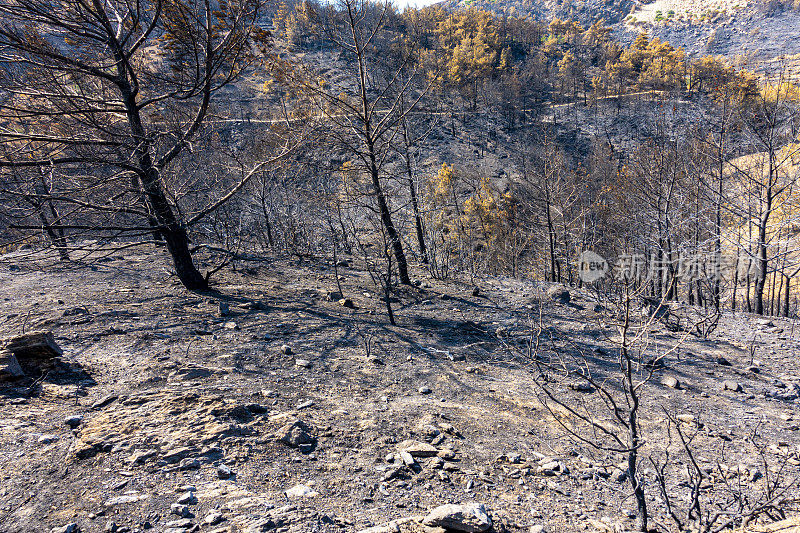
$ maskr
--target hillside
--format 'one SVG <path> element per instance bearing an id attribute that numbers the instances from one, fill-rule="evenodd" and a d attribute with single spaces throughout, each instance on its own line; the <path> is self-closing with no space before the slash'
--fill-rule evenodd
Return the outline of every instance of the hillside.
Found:
<path id="1" fill-rule="evenodd" d="M 198 294 L 182 290 L 159 253 L 142 247 L 88 263 L 42 272 L 25 252 L 3 255 L 0 277 L 7 308 L 0 320 L 0 336 L 16 336 L 24 330 L 52 330 L 65 355 L 51 370 L 1 387 L 0 464 L 3 474 L 0 527 L 4 532 L 69 531 L 97 532 L 150 531 L 257 531 L 322 532 L 359 531 L 405 517 L 422 516 L 442 504 L 482 502 L 497 532 L 621 531 L 632 527 L 634 513 L 619 454 L 600 451 L 568 435 L 542 402 L 541 375 L 527 350 L 540 316 L 543 329 L 539 358 L 583 354 L 587 368 L 598 380 L 612 380 L 617 365 L 613 306 L 588 292 L 572 290 L 569 303 L 544 296 L 550 284 L 483 276 L 471 282 L 433 280 L 414 267 L 419 286 L 402 291 L 393 305 L 399 324 L 389 325 L 368 273 L 357 257 L 340 258 L 339 267 L 323 257 L 300 260 L 266 256 L 224 270 L 214 293 Z M 767 319 L 726 311 L 717 330 L 706 340 L 654 321 L 647 328 L 647 346 L 638 362 L 654 356 L 660 363 L 643 391 L 642 425 L 648 436 L 641 453 L 656 456 L 667 438 L 665 415 L 683 417 L 697 458 L 724 505 L 723 488 L 738 483 L 753 499 L 777 481 L 797 478 L 800 444 L 797 415 L 799 329 L 795 320 Z M 551 389 L 575 406 L 598 401 L 600 392 L 565 381 Z M 369 531 L 443 531 L 411 520 Z M 652 493 L 653 521 L 668 524 L 663 501 Z M 791 489 L 774 502 L 788 513 L 798 492 Z M 337 277 L 351 308 L 336 303 Z M 765 513 L 749 526 L 756 532 L 758 522 L 774 520 Z M 676 506 L 689 494 L 678 489 Z"/>
<path id="2" fill-rule="evenodd" d="M 731 0 L 659 0 L 648 2 L 622 0 L 577 2 L 545 0 L 538 1 L 522 0 L 452 0 L 444 4 L 453 9 L 476 7 L 509 16 L 528 16 L 534 19 L 547 21 L 557 18 L 564 20 L 576 20 L 586 27 L 599 20 L 604 20 L 614 28 L 616 37 L 629 44 L 642 32 L 684 49 L 690 56 L 721 55 L 733 63 L 771 76 L 782 71 L 792 79 L 800 75 L 800 11 L 783 2 L 764 0 L 743 1 Z"/>

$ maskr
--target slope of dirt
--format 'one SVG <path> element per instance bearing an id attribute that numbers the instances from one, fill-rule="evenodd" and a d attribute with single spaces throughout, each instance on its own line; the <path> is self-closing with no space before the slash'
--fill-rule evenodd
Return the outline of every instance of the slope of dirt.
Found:
<path id="1" fill-rule="evenodd" d="M 496 531 L 524 531 L 541 524 L 550 532 L 633 527 L 630 491 L 618 466 L 623 457 L 571 440 L 537 399 L 539 373 L 527 354 L 527 344 L 541 314 L 543 329 L 542 349 L 551 354 L 583 353 L 596 378 L 613 377 L 616 361 L 609 317 L 587 294 L 575 290 L 570 305 L 542 299 L 543 284 L 486 277 L 473 284 L 431 280 L 418 268 L 419 287 L 401 290 L 394 305 L 399 325 L 389 326 L 369 276 L 357 259 L 335 269 L 330 261 L 272 258 L 240 264 L 217 279 L 217 293 L 191 294 L 177 284 L 159 250 L 132 249 L 99 262 L 40 272 L 31 260 L 6 254 L 0 264 L 0 285 L 5 306 L 0 319 L 0 338 L 34 330 L 52 330 L 65 353 L 63 362 L 40 377 L 0 387 L 0 531 L 38 532 L 75 523 L 84 532 L 117 531 L 356 531 L 399 518 L 420 515 L 444 503 L 482 502 L 488 509 Z M 695 439 L 699 460 L 737 466 L 755 490 L 770 476 L 747 440 L 754 432 L 781 457 L 787 474 L 798 475 L 798 354 L 800 334 L 793 321 L 726 315 L 712 339 L 703 340 L 655 326 L 647 352 L 659 356 L 677 345 L 645 390 L 647 401 L 642 423 L 655 444 L 663 437 L 663 410 L 695 416 L 703 424 Z M 556 384 L 557 392 L 578 406 L 596 395 Z M 416 446 L 415 463 L 407 468 L 396 454 Z M 338 304 L 336 275 L 353 309 Z M 659 384 L 669 374 L 683 384 L 678 390 Z M 742 391 L 724 390 L 725 379 L 740 383 Z M 663 520 L 665 511 L 653 497 L 654 516 Z M 75 415 L 83 417 L 73 430 L 64 421 Z"/>

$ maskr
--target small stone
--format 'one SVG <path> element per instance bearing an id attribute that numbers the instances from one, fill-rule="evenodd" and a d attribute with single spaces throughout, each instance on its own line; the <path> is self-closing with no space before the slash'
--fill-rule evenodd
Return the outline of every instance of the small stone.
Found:
<path id="1" fill-rule="evenodd" d="M 355 309 L 356 307 L 352 299 L 348 298 L 343 298 L 338 301 L 340 305 L 346 308 Z"/>
<path id="2" fill-rule="evenodd" d="M 492 522 L 483 504 L 471 503 L 465 505 L 447 504 L 436 508 L 427 515 L 423 520 L 423 524 L 430 527 L 441 527 L 448 530 L 470 533 L 480 533 L 489 530 L 492 526 Z"/>
<path id="3" fill-rule="evenodd" d="M 50 444 L 59 440 L 59 438 L 57 435 L 53 435 L 47 434 L 48 435 L 43 435 L 38 438 L 37 441 L 40 444 L 45 445 Z"/>
<path id="4" fill-rule="evenodd" d="M 432 391 L 430 387 L 426 386 L 423 386 L 418 389 L 419 394 L 428 394 L 432 393 Z"/>
<path id="5" fill-rule="evenodd" d="M 411 454 L 406 451 L 401 450 L 398 455 L 403 463 L 407 466 L 411 467 L 415 465 L 416 461 Z"/>
<path id="6" fill-rule="evenodd" d="M 208 513 L 203 520 L 204 523 L 208 525 L 214 525 L 218 524 L 224 520 L 223 514 L 218 511 L 214 510 Z"/>
<path id="7" fill-rule="evenodd" d="M 185 529 L 189 529 L 194 525 L 191 519 L 187 518 L 181 518 L 181 519 L 169 521 L 165 525 L 166 528 Z"/>
<path id="8" fill-rule="evenodd" d="M 286 355 L 291 355 L 293 352 L 291 346 L 285 344 L 281 346 L 281 352 Z"/>
<path id="9" fill-rule="evenodd" d="M 563 286 L 559 285 L 555 285 L 547 289 L 545 296 L 549 299 L 557 302 L 563 304 L 568 304 L 571 299 L 571 295 L 569 291 Z"/>
<path id="10" fill-rule="evenodd" d="M 106 507 L 110 507 L 118 505 L 122 505 L 141 501 L 147 499 L 149 496 L 145 494 L 132 493 L 126 494 L 109 499 L 104 504 Z"/>
<path id="11" fill-rule="evenodd" d="M 314 400 L 308 400 L 298 404 L 296 408 L 299 410 L 305 409 L 315 405 L 315 404 Z"/>
<path id="12" fill-rule="evenodd" d="M 723 383 L 723 390 L 729 390 L 735 392 L 741 392 L 743 389 L 741 384 L 733 380 L 725 380 Z"/>
<path id="13" fill-rule="evenodd" d="M 91 409 L 95 410 L 100 409 L 112 403 L 118 399 L 118 396 L 114 394 L 110 394 L 105 396 L 93 404 L 92 403 Z"/>
<path id="14" fill-rule="evenodd" d="M 197 499 L 194 493 L 190 491 L 185 493 L 178 498 L 177 503 L 182 504 L 189 505 L 193 505 L 197 503 Z"/>
<path id="15" fill-rule="evenodd" d="M 51 528 L 50 533 L 79 533 L 79 526 L 75 523 L 71 523 L 60 527 Z"/>
<path id="16" fill-rule="evenodd" d="M 223 480 L 231 478 L 233 475 L 233 471 L 228 465 L 220 464 L 217 468 L 217 472 L 218 478 Z"/>
<path id="17" fill-rule="evenodd" d="M 341 292 L 335 291 L 329 291 L 326 296 L 326 299 L 331 302 L 337 302 L 342 299 L 343 299 L 343 296 Z"/>
<path id="18" fill-rule="evenodd" d="M 480 296 L 481 292 L 479 287 L 475 286 L 472 290 L 472 296 L 476 297 Z"/>
<path id="19" fill-rule="evenodd" d="M 436 456 L 439 451 L 435 446 L 420 441 L 408 440 L 398 444 L 398 449 L 401 453 L 404 451 L 415 457 L 431 457 Z"/>
<path id="20" fill-rule="evenodd" d="M 295 365 L 299 367 L 305 368 L 309 368 L 312 366 L 310 361 L 309 360 L 301 359 L 296 359 L 295 361 Z"/>
<path id="21" fill-rule="evenodd" d="M 680 414 L 675 417 L 678 421 L 686 424 L 693 425 L 697 424 L 696 418 L 694 415 L 690 414 Z"/>
<path id="22" fill-rule="evenodd" d="M 313 444 L 316 440 L 311 436 L 312 428 L 299 418 L 291 423 L 285 425 L 279 429 L 276 435 L 277 440 L 291 447 L 297 447 L 303 444 Z"/>
<path id="23" fill-rule="evenodd" d="M 229 321 L 224 323 L 223 327 L 226 329 L 231 330 L 239 330 L 240 326 L 235 322 L 233 321 Z"/>
<path id="24" fill-rule="evenodd" d="M 170 512 L 173 514 L 183 518 L 192 518 L 193 514 L 190 511 L 188 505 L 175 503 L 171 505 Z"/>
<path id="25" fill-rule="evenodd" d="M 716 364 L 722 366 L 731 366 L 731 363 L 725 357 L 719 356 L 715 359 Z"/>
<path id="26" fill-rule="evenodd" d="M 572 390 L 579 392 L 593 392 L 594 388 L 588 383 L 583 381 L 573 382 L 568 385 Z"/>
<path id="27" fill-rule="evenodd" d="M 24 372 L 21 367 L 15 355 L 9 351 L 4 350 L 0 350 L 0 380 L 9 380 L 19 378 L 24 376 Z"/>
<path id="28" fill-rule="evenodd" d="M 285 491 L 286 496 L 290 498 L 306 498 L 315 497 L 320 494 L 309 487 L 308 485 L 299 484 Z"/>
<path id="29" fill-rule="evenodd" d="M 229 303 L 224 301 L 220 301 L 218 304 L 218 315 L 221 317 L 226 317 L 230 315 L 230 308 Z"/>
<path id="30" fill-rule="evenodd" d="M 539 524 L 535 524 L 530 527 L 529 532 L 530 533 L 544 533 L 545 530 L 543 525 Z"/>
<path id="31" fill-rule="evenodd" d="M 64 418 L 64 423 L 71 428 L 76 428 L 82 423 L 83 419 L 83 415 L 72 415 Z"/>
<path id="32" fill-rule="evenodd" d="M 199 460 L 195 458 L 185 458 L 180 461 L 179 465 L 179 469 L 184 471 L 189 470 L 197 470 L 201 468 L 201 464 Z"/>
<path id="33" fill-rule="evenodd" d="M 169 380 L 182 381 L 191 381 L 206 378 L 212 376 L 212 371 L 205 367 L 194 365 L 189 365 L 179 368 L 169 375 Z"/>
<path id="34" fill-rule="evenodd" d="M 680 389 L 680 383 L 676 377 L 670 376 L 664 376 L 660 382 L 667 387 L 674 389 Z"/>
<path id="35" fill-rule="evenodd" d="M 455 452 L 453 450 L 449 449 L 442 449 L 437 453 L 437 457 L 447 460 L 451 460 L 455 458 L 456 456 Z"/>

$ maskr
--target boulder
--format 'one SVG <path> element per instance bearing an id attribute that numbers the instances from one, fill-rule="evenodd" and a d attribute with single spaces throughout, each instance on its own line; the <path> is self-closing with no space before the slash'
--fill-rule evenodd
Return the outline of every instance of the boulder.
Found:
<path id="1" fill-rule="evenodd" d="M 436 508 L 427 515 L 423 521 L 425 525 L 433 527 L 442 527 L 447 530 L 470 533 L 480 533 L 489 530 L 492 526 L 492 522 L 483 504 L 475 503 L 471 503 L 463 505 L 447 504 Z"/>
<path id="2" fill-rule="evenodd" d="M 0 349 L 10 352 L 23 364 L 29 361 L 35 362 L 48 361 L 63 355 L 62 350 L 55 341 L 52 332 L 34 332 L 15 337 L 7 338 L 0 342 Z"/>

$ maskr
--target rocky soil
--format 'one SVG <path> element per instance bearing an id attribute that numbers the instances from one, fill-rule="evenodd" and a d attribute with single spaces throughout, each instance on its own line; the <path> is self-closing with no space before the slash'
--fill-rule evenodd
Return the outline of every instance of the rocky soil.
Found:
<path id="1" fill-rule="evenodd" d="M 214 294 L 187 293 L 171 274 L 160 250 L 134 248 L 100 259 L 41 271 L 30 257 L 2 255 L 0 338 L 32 331 L 52 331 L 64 355 L 49 368 L 26 368 L 27 377 L 0 383 L 0 530 L 5 532 L 244 531 L 324 532 L 455 531 L 543 531 L 623 530 L 633 527 L 634 505 L 618 453 L 600 451 L 571 437 L 539 400 L 541 375 L 528 353 L 529 340 L 542 319 L 542 354 L 580 354 L 596 377 L 613 376 L 616 360 L 611 313 L 587 292 L 572 290 L 570 302 L 546 298 L 542 283 L 485 277 L 470 283 L 431 280 L 418 268 L 419 287 L 401 290 L 393 304 L 399 325 L 389 325 L 371 279 L 359 260 L 265 258 L 238 264 L 218 275 Z M 644 392 L 643 426 L 649 438 L 645 449 L 654 450 L 665 441 L 664 412 L 680 415 L 693 424 L 698 461 L 757 492 L 774 476 L 777 463 L 784 477 L 798 476 L 800 327 L 794 321 L 728 314 L 708 340 L 653 324 L 643 355 L 661 358 Z M 553 390 L 576 406 L 593 400 L 598 392 L 556 382 Z M 665 510 L 653 486 L 647 489 L 656 521 L 666 524 Z"/>

